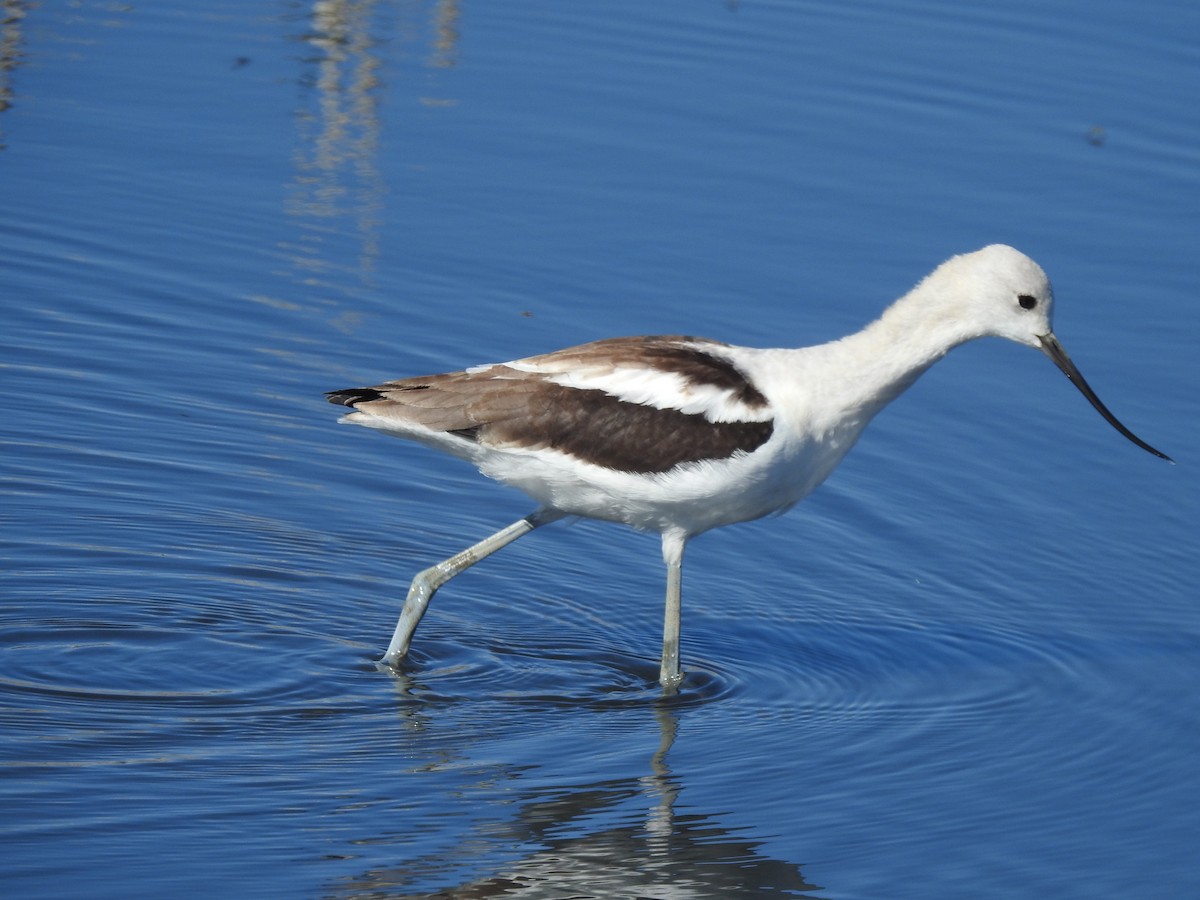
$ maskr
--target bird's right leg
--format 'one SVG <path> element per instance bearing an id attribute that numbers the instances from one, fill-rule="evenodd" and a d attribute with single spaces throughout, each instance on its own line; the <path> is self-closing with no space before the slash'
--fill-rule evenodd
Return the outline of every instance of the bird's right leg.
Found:
<path id="1" fill-rule="evenodd" d="M 682 680 L 680 660 L 681 578 L 682 559 L 687 536 L 674 532 L 664 532 L 662 536 L 663 557 L 667 568 L 667 577 L 664 616 L 663 645 L 659 682 L 665 692 L 672 693 L 677 689 Z"/>
<path id="2" fill-rule="evenodd" d="M 563 514 L 555 510 L 539 509 L 530 515 L 515 522 L 476 544 L 417 574 L 412 582 L 394 633 L 388 648 L 380 662 L 394 668 L 407 653 L 412 637 L 434 594 L 446 582 L 488 556 L 538 527 L 561 518 Z"/>

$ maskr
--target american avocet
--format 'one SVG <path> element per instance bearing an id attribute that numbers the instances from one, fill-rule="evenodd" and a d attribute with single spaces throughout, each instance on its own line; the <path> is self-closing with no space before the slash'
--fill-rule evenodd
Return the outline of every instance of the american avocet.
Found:
<path id="1" fill-rule="evenodd" d="M 1043 351 L 1114 428 L 1145 451 L 1169 460 L 1122 425 L 1093 392 L 1052 332 L 1052 288 L 1046 275 L 1035 262 L 1009 246 L 995 245 L 949 259 L 860 332 L 826 344 L 797 349 L 754 349 L 683 335 L 607 339 L 511 362 L 327 393 L 329 401 L 355 409 L 340 419 L 432 446 L 473 463 L 483 474 L 522 490 L 539 504 L 535 512 L 415 576 L 383 663 L 393 667 L 402 658 L 434 592 L 448 580 L 531 530 L 568 515 L 621 523 L 660 534 L 667 579 L 660 681 L 665 688 L 678 685 L 681 565 L 686 540 L 713 528 L 754 519 L 792 507 L 827 478 L 875 415 L 951 349 L 976 337 L 999 336 Z"/>

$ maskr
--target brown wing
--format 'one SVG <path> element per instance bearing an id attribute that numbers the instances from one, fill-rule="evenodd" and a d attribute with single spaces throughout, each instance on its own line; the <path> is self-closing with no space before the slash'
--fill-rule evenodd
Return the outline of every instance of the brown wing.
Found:
<path id="1" fill-rule="evenodd" d="M 695 383 L 715 386 L 731 392 L 747 406 L 765 408 L 768 402 L 730 362 L 688 345 L 698 339 L 679 337 L 611 338 L 520 361 L 464 371 L 388 382 L 374 387 L 329 392 L 328 400 L 395 423 L 400 429 L 407 423 L 451 434 L 495 448 L 528 449 L 552 448 L 605 467 L 632 472 L 664 472 L 682 463 L 721 458 L 755 449 L 771 437 L 772 421 L 711 422 L 703 416 L 628 402 L 603 391 L 568 387 L 549 381 L 554 375 L 585 369 L 596 371 L 642 368 L 676 373 Z"/>

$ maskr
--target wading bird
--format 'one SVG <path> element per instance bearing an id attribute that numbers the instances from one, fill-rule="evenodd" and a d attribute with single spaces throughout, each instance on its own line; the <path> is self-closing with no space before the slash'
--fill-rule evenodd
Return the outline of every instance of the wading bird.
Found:
<path id="1" fill-rule="evenodd" d="M 1043 351 L 1114 428 L 1145 451 L 1169 460 L 1122 425 L 1093 392 L 1052 332 L 1052 287 L 1041 267 L 1010 246 L 994 245 L 947 260 L 863 330 L 830 343 L 796 349 L 756 349 L 688 336 L 648 336 L 602 340 L 525 359 L 328 393 L 329 401 L 355 410 L 340 419 L 430 446 L 473 463 L 483 474 L 523 491 L 538 504 L 534 512 L 415 577 L 383 663 L 393 667 L 402 658 L 433 594 L 448 580 L 531 530 L 568 515 L 620 523 L 660 534 L 667 577 L 660 683 L 670 689 L 681 681 L 679 658 L 681 567 L 686 541 L 708 530 L 786 510 L 826 480 L 876 414 L 954 347 L 976 338 L 1002 337 Z"/>

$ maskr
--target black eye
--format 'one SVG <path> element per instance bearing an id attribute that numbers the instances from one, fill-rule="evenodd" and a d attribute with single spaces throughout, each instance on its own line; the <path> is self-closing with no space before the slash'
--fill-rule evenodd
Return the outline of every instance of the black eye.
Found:
<path id="1" fill-rule="evenodd" d="M 1021 307 L 1026 310 L 1030 310 L 1036 307 L 1038 301 L 1033 295 L 1023 294 L 1018 296 L 1018 301 Z"/>

